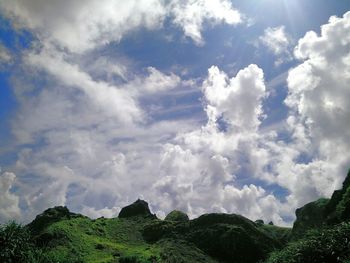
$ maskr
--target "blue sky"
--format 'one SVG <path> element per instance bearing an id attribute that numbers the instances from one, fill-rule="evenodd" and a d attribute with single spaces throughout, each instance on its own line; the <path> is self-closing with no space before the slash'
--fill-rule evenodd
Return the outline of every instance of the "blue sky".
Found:
<path id="1" fill-rule="evenodd" d="M 350 70 L 350 17 L 348 1 L 308 0 L 258 0 L 232 1 L 228 0 L 114 1 L 110 0 L 68 1 L 17 0 L 0 3 L 0 117 L 2 121 L 0 132 L 0 189 L 0 222 L 14 218 L 26 222 L 47 207 L 66 204 L 70 209 L 92 216 L 116 216 L 120 208 L 138 198 L 146 199 L 158 216 L 163 217 L 173 209 L 180 209 L 195 217 L 206 212 L 240 213 L 254 220 L 260 218 L 282 225 L 291 225 L 295 208 L 320 197 L 329 196 L 341 183 L 350 164 L 350 158 L 345 155 L 350 150 L 348 127 L 350 113 L 348 105 Z"/>

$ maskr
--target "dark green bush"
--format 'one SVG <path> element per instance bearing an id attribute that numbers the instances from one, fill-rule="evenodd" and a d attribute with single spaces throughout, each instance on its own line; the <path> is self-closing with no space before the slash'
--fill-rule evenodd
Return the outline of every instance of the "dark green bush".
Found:
<path id="1" fill-rule="evenodd" d="M 291 243 L 281 251 L 272 253 L 270 257 L 265 263 L 332 263 L 345 262 L 350 259 L 350 223 L 342 223 L 338 225 L 326 228 L 309 231 L 304 238 Z"/>
<path id="2" fill-rule="evenodd" d="M 174 210 L 167 215 L 164 220 L 168 221 L 183 222 L 188 222 L 189 220 L 189 219 L 188 215 L 181 211 L 175 210 Z"/>
<path id="3" fill-rule="evenodd" d="M 32 242 L 30 234 L 28 230 L 23 226 L 13 221 L 6 224 L 0 226 L 0 262 L 12 263 L 31 262 L 42 262 L 42 255 L 41 251 L 36 248 Z"/>
<path id="4" fill-rule="evenodd" d="M 336 215 L 339 220 L 344 220 L 342 221 L 349 220 L 350 218 L 350 187 L 348 188 L 347 188 L 342 197 L 342 199 L 338 204 L 336 208 Z"/>
<path id="5" fill-rule="evenodd" d="M 151 263 L 151 261 L 140 259 L 139 257 L 135 256 L 122 256 L 121 258 L 120 256 L 119 262 L 122 263 Z"/>

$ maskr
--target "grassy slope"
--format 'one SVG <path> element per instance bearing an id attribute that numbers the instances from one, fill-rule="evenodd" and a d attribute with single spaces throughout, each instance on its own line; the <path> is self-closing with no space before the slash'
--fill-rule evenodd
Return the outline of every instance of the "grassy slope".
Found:
<path id="1" fill-rule="evenodd" d="M 83 262 L 110 262 L 116 258 L 123 256 L 135 255 L 141 259 L 148 259 L 153 254 L 158 255 L 160 250 L 145 243 L 139 231 L 140 224 L 137 220 L 113 219 L 103 219 L 91 220 L 87 218 L 74 218 L 74 219 L 59 221 L 49 226 L 41 235 L 42 238 L 48 236 L 48 255 L 54 260 L 61 261 L 70 257 L 80 258 Z"/>
<path id="2" fill-rule="evenodd" d="M 147 243 L 142 236 L 142 231 L 146 225 L 151 225 L 164 222 L 160 220 L 154 220 L 141 217 L 136 217 L 124 219 L 118 218 L 107 219 L 103 218 L 92 220 L 86 217 L 76 217 L 78 218 L 66 219 L 53 223 L 44 229 L 37 237 L 37 241 L 44 249 L 49 262 L 135 262 L 172 262 L 176 263 L 187 262 L 219 262 L 212 258 L 190 242 L 185 240 L 186 234 L 180 238 L 169 235 L 161 238 L 155 242 Z M 291 230 L 274 226 L 264 225 L 255 230 L 267 234 L 265 235 L 279 241 L 284 240 Z M 206 227 L 203 227 L 201 231 L 205 231 Z M 211 242 L 215 243 L 216 239 Z"/>
<path id="3" fill-rule="evenodd" d="M 139 217 L 124 219 L 117 218 L 109 219 L 102 218 L 95 220 L 83 217 L 60 221 L 55 223 L 46 228 L 38 237 L 38 241 L 46 248 L 47 257 L 53 262 L 148 262 L 186 262 L 190 258 L 192 262 L 215 262 L 199 250 L 191 246 L 185 242 L 170 240 L 166 240 L 153 244 L 148 244 L 142 239 L 141 229 L 150 220 Z"/>

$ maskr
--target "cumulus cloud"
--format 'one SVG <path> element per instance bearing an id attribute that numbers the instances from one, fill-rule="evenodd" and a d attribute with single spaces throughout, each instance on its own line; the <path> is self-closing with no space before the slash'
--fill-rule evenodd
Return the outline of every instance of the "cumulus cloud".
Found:
<path id="1" fill-rule="evenodd" d="M 200 130 L 178 136 L 179 140 L 183 143 L 182 148 L 190 150 L 201 155 L 205 152 L 211 151 L 229 160 L 229 165 L 225 168 L 232 174 L 239 174 L 240 169 L 267 182 L 279 185 L 287 190 L 285 202 L 281 202 L 271 195 L 253 185 L 240 188 L 222 183 L 224 188 L 235 194 L 227 195 L 239 197 L 248 192 L 255 196 L 247 211 L 238 201 L 231 201 L 238 207 L 240 212 L 253 218 L 256 212 L 263 213 L 263 205 L 270 204 L 270 208 L 264 207 L 269 211 L 275 211 L 274 220 L 281 222 L 280 216 L 285 215 L 291 216 L 295 208 L 321 197 L 330 196 L 333 190 L 339 187 L 345 176 L 350 161 L 346 153 L 349 151 L 349 134 L 346 126 L 349 121 L 348 104 L 346 100 L 349 96 L 349 66 L 347 57 L 349 52 L 349 24 L 350 16 L 348 12 L 341 18 L 332 17 L 326 25 L 322 26 L 320 36 L 313 32 L 309 32 L 300 40 L 295 50 L 296 56 L 303 62 L 290 71 L 287 79 L 289 92 L 285 102 L 290 109 L 290 116 L 286 119 L 282 133 L 290 135 L 289 141 L 281 140 L 278 132 L 273 131 L 265 133 L 259 131 L 260 120 L 263 115 L 261 104 L 266 95 L 259 79 L 259 70 L 245 69 L 238 73 L 235 80 L 229 81 L 226 75 L 214 67 L 209 70 L 208 78 L 203 85 L 203 90 L 207 103 L 206 110 L 209 122 Z M 249 99 L 248 107 L 253 110 L 248 115 L 239 115 L 246 121 L 241 123 L 239 117 L 230 115 L 230 107 L 237 107 L 234 112 L 245 109 L 245 104 L 241 102 L 246 95 Z M 242 86 L 243 95 L 239 95 L 238 88 L 230 84 L 237 82 L 242 72 L 251 77 L 250 85 Z M 249 136 L 238 129 L 230 129 L 235 123 L 239 123 L 238 127 L 247 129 Z M 221 117 L 229 125 L 223 131 L 219 123 Z M 234 209 L 224 205 L 221 199 L 218 203 L 222 204 L 221 209 L 229 211 Z M 240 98 L 229 104 L 230 93 Z M 250 97 L 247 86 L 253 90 Z M 233 184 L 238 178 L 232 180 Z M 247 201 L 248 197 L 242 199 Z"/>
<path id="2" fill-rule="evenodd" d="M 262 103 L 267 94 L 262 70 L 257 65 L 249 65 L 247 68 L 240 70 L 236 76 L 229 78 L 226 73 L 214 66 L 209 69 L 207 78 L 203 82 L 202 87 L 208 121 L 206 125 L 194 131 L 178 134 L 174 143 L 165 145 L 163 151 L 160 166 L 160 177 L 153 186 L 154 191 L 160 198 L 157 204 L 164 210 L 169 210 L 175 208 L 187 211 L 192 218 L 208 211 L 232 213 L 240 213 L 252 219 L 262 218 L 267 221 L 271 220 L 279 224 L 285 224 L 282 217 L 291 214 L 292 208 L 286 203 L 282 203 L 261 187 L 251 184 L 239 185 L 238 181 L 243 176 L 249 178 L 262 171 L 262 167 L 266 164 L 267 154 L 260 148 L 258 130 L 261 123 L 259 119 L 263 114 Z M 219 123 L 221 117 L 226 121 L 227 129 L 221 129 Z M 242 162 L 242 155 L 250 160 L 246 163 Z M 245 175 L 240 174 L 241 169 L 245 170 Z"/>
<path id="3" fill-rule="evenodd" d="M 275 27 L 273 28 L 269 27 L 264 30 L 264 34 L 263 35 L 259 37 L 259 42 L 264 46 L 272 53 L 279 58 L 276 62 L 276 66 L 282 63 L 291 59 L 292 57 L 290 51 L 292 40 L 290 36 L 286 33 L 285 28 L 284 26 L 278 26 L 280 27 Z"/>
<path id="4" fill-rule="evenodd" d="M 236 25 L 242 22 L 242 16 L 239 11 L 233 8 L 231 2 L 226 0 L 195 0 L 187 1 L 179 0 L 175 0 L 171 2 L 171 11 L 174 17 L 174 23 L 182 28 L 184 32 L 185 36 L 189 37 L 198 45 L 203 45 L 204 41 L 201 32 L 203 28 L 203 25 L 206 21 L 212 24 L 225 23 L 231 25 Z"/>
<path id="5" fill-rule="evenodd" d="M 35 31 L 41 40 L 48 40 L 68 49 L 73 52 L 83 52 L 96 46 L 107 43 L 111 41 L 118 41 L 129 31 L 142 27 L 149 29 L 153 29 L 159 27 L 164 19 L 165 11 L 163 4 L 159 0 L 125 1 L 115 1 L 107 0 L 97 1 L 93 0 L 83 1 L 79 0 L 69 1 L 56 1 L 34 0 L 29 1 L 21 0 L 14 1 L 2 1 L 0 7 L 5 14 L 15 20 L 18 27 L 24 27 Z"/>
<path id="6" fill-rule="evenodd" d="M 18 178 L 22 182 L 27 174 L 35 175 L 35 181 L 41 184 L 33 184 L 29 182 L 21 184 L 21 201 L 30 208 L 23 217 L 30 219 L 37 213 L 53 205 L 65 204 L 75 211 L 86 213 L 92 217 L 105 216 L 115 216 L 121 207 L 130 203 L 139 197 L 146 198 L 159 215 L 163 215 L 175 208 L 184 210 L 192 217 L 211 211 L 243 213 L 253 219 L 262 218 L 282 223 L 281 213 L 283 205 L 276 200 L 270 204 L 268 200 L 274 200 L 263 188 L 252 185 L 239 186 L 234 182 L 240 166 L 257 166 L 257 163 L 240 164 L 239 157 L 243 152 L 248 156 L 262 156 L 256 148 L 257 130 L 260 124 L 260 118 L 263 114 L 261 107 L 266 94 L 262 70 L 255 65 L 251 65 L 241 71 L 234 77 L 230 78 L 216 67 L 209 68 L 207 77 L 202 86 L 208 123 L 202 127 L 192 121 L 157 122 L 153 124 L 147 124 L 136 122 L 124 122 L 109 111 L 104 110 L 100 111 L 97 105 L 103 106 L 102 101 L 94 101 L 92 96 L 84 96 L 87 86 L 94 86 L 103 89 L 107 83 L 95 82 L 91 76 L 77 65 L 72 64 L 60 56 L 53 56 L 48 50 L 42 50 L 38 53 L 29 52 L 25 59 L 27 67 L 41 70 L 38 74 L 49 73 L 50 89 L 35 90 L 37 96 L 20 100 L 22 109 L 13 123 L 13 129 L 20 143 L 37 146 L 33 148 L 25 147 L 20 151 L 15 170 L 24 177 Z M 174 88 L 182 80 L 174 74 L 166 75 L 153 68 L 148 68 L 149 75 L 127 81 L 124 87 L 114 87 L 129 91 L 132 99 L 137 102 L 139 96 L 150 93 L 155 97 L 160 91 Z M 225 131 L 220 130 L 218 117 L 223 117 L 229 128 Z M 16 88 L 23 91 L 25 84 L 31 82 L 26 79 L 25 83 L 18 82 Z M 140 82 L 150 86 L 144 93 L 140 88 Z M 274 212 L 264 214 L 264 207 Z M 37 78 L 33 71 L 29 71 L 30 77 Z M 158 83 L 163 83 L 160 88 L 154 88 Z M 69 78 L 63 72 L 68 72 L 73 78 Z M 121 110 L 126 118 L 129 112 Z M 235 111 L 242 112 L 242 116 L 236 115 Z"/>
<path id="7" fill-rule="evenodd" d="M 17 116 L 12 122 L 13 133 L 16 137 L 16 143 L 19 147 L 18 156 L 15 169 L 19 174 L 20 202 L 29 207 L 22 217 L 27 220 L 48 207 L 66 204 L 75 211 L 83 211 L 94 217 L 100 215 L 115 215 L 119 208 L 132 202 L 147 190 L 157 177 L 156 168 L 160 158 L 159 153 L 165 140 L 174 137 L 177 131 L 188 130 L 197 123 L 190 120 L 149 122 L 139 101 L 148 96 L 155 98 L 161 93 L 181 85 L 182 80 L 174 74 L 165 74 L 152 67 L 147 68 L 144 75 L 128 74 L 128 78 L 123 82 L 118 84 L 95 79 L 78 60 L 68 54 L 49 47 L 44 47 L 37 50 L 30 50 L 24 54 L 21 74 L 14 77 L 13 87 L 20 106 Z M 31 86 L 32 81 L 40 79 L 44 85 Z M 29 174 L 34 178 L 31 182 L 25 179 Z"/>
<path id="8" fill-rule="evenodd" d="M 12 173 L 6 172 L 5 172 L 0 175 L 0 204 L 1 202 L 0 211 L 0 222 L 5 222 L 9 220 L 17 219 L 20 217 L 21 211 L 20 213 L 19 202 L 19 197 L 14 193 L 11 190 L 16 179 L 16 175 Z"/>
<path id="9" fill-rule="evenodd" d="M 157 1 L 125 1 L 117 4 L 113 1 L 25 1 L 0 1 L 2 12 L 16 21 L 18 27 L 28 28 L 36 34 L 38 42 L 22 53 L 21 65 L 12 76 L 13 90 L 19 106 L 11 125 L 18 157 L 13 165 L 14 174 L 5 173 L 0 177 L 1 199 L 7 205 L 0 208 L 0 220 L 21 216 L 18 206 L 29 207 L 22 218 L 32 219 L 34 215 L 50 206 L 66 204 L 74 211 L 85 213 L 93 217 L 103 216 L 115 216 L 121 207 L 130 203 L 139 197 L 147 199 L 157 213 L 163 216 L 172 209 L 181 209 L 194 217 L 206 212 L 240 213 L 252 219 L 261 219 L 285 225 L 285 217 L 292 216 L 296 207 L 322 196 L 329 196 L 334 188 L 340 185 L 349 161 L 348 156 L 350 135 L 346 126 L 350 121 L 348 84 L 350 79 L 349 36 L 350 13 L 341 18 L 332 17 L 322 28 L 320 36 L 313 32 L 307 33 L 299 42 L 295 50 L 295 55 L 301 63 L 288 73 L 288 95 L 285 102 L 290 111 L 282 126 L 281 131 L 265 130 L 261 127 L 265 117 L 264 103 L 269 94 L 266 88 L 263 70 L 254 64 L 240 70 L 236 76 L 230 76 L 216 66 L 210 67 L 201 85 L 195 87 L 197 92 L 202 92 L 203 111 L 207 118 L 205 122 L 191 118 L 159 121 L 151 119 L 143 102 L 150 98 L 156 101 L 161 98 L 174 99 L 172 93 L 191 82 L 193 86 L 199 81 L 185 80 L 171 72 L 165 72 L 149 65 L 135 74 L 126 63 L 101 58 L 90 63 L 94 48 L 97 53 L 106 43 L 119 40 L 127 33 L 140 28 L 155 29 L 161 27 L 167 17 L 198 45 L 204 44 L 202 33 L 206 24 L 226 23 L 234 26 L 243 20 L 240 14 L 227 0 Z M 290 40 L 283 27 L 267 28 L 260 41 L 278 57 L 289 56 Z M 280 187 L 287 193 L 282 199 L 258 185 L 257 180 Z M 11 190 L 16 179 L 16 192 Z"/>
<path id="10" fill-rule="evenodd" d="M 154 190 L 163 197 L 157 201 L 161 208 L 168 211 L 175 208 L 181 209 L 190 213 L 190 216 L 199 215 L 204 209 L 203 204 L 207 203 L 207 206 L 212 206 L 219 200 L 212 199 L 220 189 L 223 183 L 231 178 L 226 168 L 228 165 L 228 160 L 220 155 L 209 156 L 205 152 L 200 155 L 194 153 L 189 149 L 184 149 L 179 145 L 165 145 L 160 165 L 160 177 L 154 185 Z"/>
<path id="11" fill-rule="evenodd" d="M 211 110 L 214 114 L 213 118 L 217 119 L 221 116 L 223 116 L 224 120 L 234 129 L 250 130 L 248 131 L 256 130 L 260 123 L 260 119 L 262 116 L 261 101 L 266 95 L 263 75 L 263 71 L 256 65 L 251 65 L 237 73 L 236 77 L 229 79 L 225 73 L 220 71 L 217 67 L 210 67 L 208 77 L 203 86 L 203 92 Z"/>
<path id="12" fill-rule="evenodd" d="M 175 0 L 169 2 L 158 0 L 142 0 L 122 1 L 104 0 L 100 1 L 94 0 L 83 1 L 79 0 L 70 1 L 20 0 L 14 1 L 4 1 L 0 2 L 0 8 L 3 13 L 15 21 L 17 27 L 28 28 L 37 33 L 37 37 L 42 41 L 48 41 L 72 52 L 80 53 L 98 46 L 114 41 L 119 41 L 127 34 L 140 28 L 152 30 L 160 28 L 167 17 L 172 17 L 174 23 L 182 28 L 185 34 L 194 40 L 198 44 L 203 44 L 201 33 L 205 20 L 215 24 L 223 22 L 231 25 L 235 25 L 242 21 L 239 11 L 233 8 L 230 1 L 224 0 L 195 0 L 191 1 Z"/>
<path id="13" fill-rule="evenodd" d="M 281 216 L 289 215 L 292 210 L 290 206 L 286 203 L 282 203 L 278 200 L 272 194 L 268 194 L 262 187 L 258 187 L 252 184 L 248 185 L 245 185 L 242 189 L 238 189 L 229 185 L 224 188 L 224 203 L 227 208 L 227 211 L 236 211 L 240 214 L 243 214 L 252 219 L 262 219 L 268 222 L 271 221 L 275 223 L 275 224 L 284 225 L 286 224 Z"/>
<path id="14" fill-rule="evenodd" d="M 331 144 L 336 143 L 341 148 L 346 145 L 350 135 L 345 125 L 350 121 L 349 103 L 347 99 L 350 95 L 350 91 L 348 87 L 348 83 L 350 79 L 350 66 L 349 61 L 350 35 L 349 31 L 350 25 L 350 13 L 348 12 L 341 18 L 331 17 L 328 24 L 322 26 L 320 37 L 313 32 L 308 32 L 304 38 L 300 39 L 295 51 L 296 56 L 304 62 L 290 72 L 288 78 L 289 95 L 286 99 L 286 104 L 296 111 L 301 120 L 305 122 L 306 126 L 310 129 L 310 134 L 320 145 L 321 153 L 330 153 L 332 150 Z"/>
<path id="15" fill-rule="evenodd" d="M 335 188 L 339 187 L 349 167 L 350 160 L 347 154 L 350 148 L 349 139 L 349 134 L 347 126 L 350 120 L 349 103 L 347 99 L 350 95 L 348 84 L 350 79 L 350 66 L 347 62 L 350 48 L 350 13 L 348 12 L 341 18 L 331 17 L 328 23 L 321 27 L 321 32 L 319 36 L 313 31 L 308 32 L 304 37 L 300 39 L 295 50 L 295 56 L 301 60 L 301 64 L 290 71 L 288 77 L 288 95 L 285 102 L 290 109 L 290 115 L 287 120 L 287 125 L 293 142 L 289 144 L 281 143 L 282 148 L 274 146 L 276 150 L 284 155 L 276 165 L 278 183 L 291 191 L 290 198 L 299 205 L 313 200 L 321 196 L 329 196 Z"/>
<path id="16" fill-rule="evenodd" d="M 247 156 L 264 156 L 256 148 L 257 131 L 263 118 L 262 105 L 266 92 L 262 70 L 255 65 L 250 65 L 231 78 L 214 66 L 209 69 L 208 76 L 202 86 L 208 123 L 202 127 L 191 119 L 168 121 L 149 122 L 140 101 L 146 97 L 171 96 L 166 93 L 187 83 L 173 73 L 164 73 L 151 66 L 146 68 L 146 74 L 135 75 L 124 65 L 117 61 L 98 60 L 91 64 L 84 62 L 85 51 L 119 39 L 130 30 L 144 26 L 150 30 L 161 26 L 166 12 L 183 31 L 198 44 L 204 43 L 201 34 L 206 22 L 213 24 L 224 22 L 233 25 L 241 22 L 241 16 L 228 1 L 172 1 L 163 11 L 163 1 L 118 3 L 120 15 L 115 15 L 116 4 L 109 1 L 88 1 L 82 6 L 80 1 L 57 2 L 37 1 L 1 2 L 3 12 L 17 21 L 17 26 L 29 28 L 36 33 L 40 43 L 23 53 L 22 67 L 13 79 L 14 91 L 20 107 L 12 123 L 13 132 L 17 139 L 18 157 L 14 167 L 18 175 L 20 198 L 16 200 L 28 208 L 22 218 L 29 220 L 37 213 L 53 205 L 67 205 L 75 211 L 86 213 L 94 217 L 101 215 L 114 216 L 122 206 L 129 204 L 139 197 L 148 199 L 156 211 L 163 215 L 174 208 L 183 209 L 193 217 L 209 211 L 236 212 L 255 218 L 274 219 L 282 222 L 279 205 L 266 205 L 272 198 L 263 188 L 252 185 L 237 186 L 235 173 L 249 165 L 251 174 L 259 165 L 257 160 L 240 165 L 239 156 L 243 153 Z M 262 214 L 262 206 L 270 206 L 271 214 Z M 117 76 L 120 81 L 99 76 Z M 227 129 L 220 128 L 220 121 L 225 123 Z M 26 179 L 29 174 L 32 178 L 31 182 Z M 243 204 L 249 199 L 250 206 Z M 34 81 L 40 85 L 30 85 Z"/>

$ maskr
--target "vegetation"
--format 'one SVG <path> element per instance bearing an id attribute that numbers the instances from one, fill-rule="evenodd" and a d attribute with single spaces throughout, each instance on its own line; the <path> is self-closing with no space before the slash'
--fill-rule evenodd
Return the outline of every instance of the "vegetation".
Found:
<path id="1" fill-rule="evenodd" d="M 122 209 L 118 218 L 101 218 L 94 220 L 84 216 L 70 212 L 66 207 L 56 207 L 48 209 L 36 217 L 34 221 L 25 226 L 12 222 L 0 226 L 0 262 L 59 263 L 65 262 L 69 263 L 86 262 L 105 263 L 109 262 L 134 263 L 143 263 L 164 262 L 168 263 L 195 262 L 216 262 L 251 263 L 255 262 L 276 263 L 314 263 L 318 262 L 333 263 L 339 262 L 350 263 L 350 172 L 341 189 L 334 192 L 331 199 L 321 199 L 310 203 L 296 210 L 297 218 L 292 229 L 279 227 L 272 224 L 265 224 L 261 219 L 254 222 L 242 216 L 231 214 L 206 214 L 190 221 L 185 213 L 176 210 L 168 214 L 164 220 L 160 220 L 150 212 L 148 205 L 145 201 L 140 200 Z"/>
<path id="2" fill-rule="evenodd" d="M 176 210 L 175 210 L 171 212 L 165 217 L 165 219 L 163 220 L 169 221 L 184 222 L 189 221 L 189 219 L 188 215 L 180 211 Z"/>
<path id="3" fill-rule="evenodd" d="M 293 226 L 293 231 L 292 229 L 294 239 L 302 237 L 309 229 L 317 228 L 321 227 L 326 223 L 326 219 L 325 210 L 328 203 L 329 199 L 322 198 L 318 200 L 307 204 L 300 208 L 296 210 L 296 220 Z"/>
<path id="4" fill-rule="evenodd" d="M 266 262 L 267 263 L 329 263 L 348 262 L 350 259 L 350 223 L 348 222 L 331 227 L 327 227 L 322 229 L 315 229 L 308 232 L 305 237 L 291 243 L 279 252 L 274 252 Z"/>
<path id="5" fill-rule="evenodd" d="M 0 262 L 12 263 L 23 262 L 42 262 L 42 255 L 41 250 L 36 247 L 32 241 L 31 236 L 27 228 L 23 226 L 12 221 L 5 225 L 0 225 Z"/>
<path id="6" fill-rule="evenodd" d="M 350 263 L 350 171 L 343 184 L 342 189 L 335 191 L 330 199 L 321 199 L 306 205 L 296 211 L 297 219 L 294 224 L 292 234 L 293 241 L 280 251 L 276 251 L 272 253 L 266 263 L 328 263 L 336 263 L 341 262 L 346 263 Z"/>

